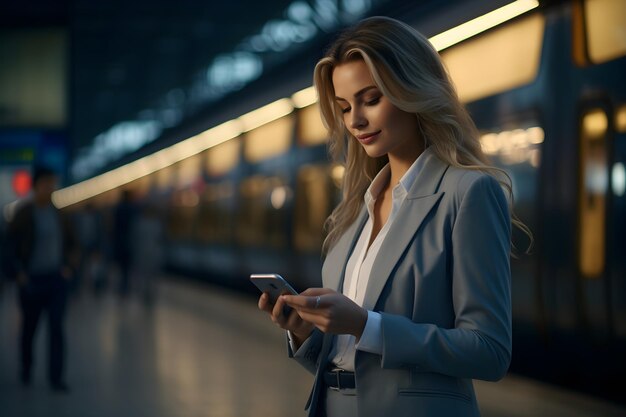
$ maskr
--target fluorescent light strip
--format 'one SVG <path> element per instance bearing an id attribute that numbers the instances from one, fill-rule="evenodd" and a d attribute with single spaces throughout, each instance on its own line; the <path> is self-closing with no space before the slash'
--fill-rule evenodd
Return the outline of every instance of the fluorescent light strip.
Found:
<path id="1" fill-rule="evenodd" d="M 539 6 L 539 2 L 534 0 L 519 0 L 507 5 L 448 30 L 429 39 L 437 51 L 440 51 L 465 40 L 535 8 Z"/>
<path id="2" fill-rule="evenodd" d="M 293 94 L 291 98 L 296 108 L 303 108 L 313 104 L 317 102 L 317 93 L 314 87 L 312 86 L 307 88 L 306 88 L 297 92 Z"/>
<path id="3" fill-rule="evenodd" d="M 306 107 L 317 102 L 316 90 L 312 86 L 294 93 L 290 98 L 283 98 L 185 140 L 128 164 L 92 178 L 54 192 L 52 198 L 56 207 L 63 208 L 111 190 L 167 167 L 251 130 L 290 114 L 294 109 Z M 518 0 L 442 33 L 429 39 L 438 51 L 442 50 L 487 30 L 537 7 L 539 3 L 533 0 Z"/>
<path id="4" fill-rule="evenodd" d="M 292 101 L 286 98 L 283 98 L 266 105 L 241 116 L 237 119 L 243 126 L 242 131 L 247 132 L 276 120 L 289 114 L 293 111 L 294 107 Z"/>
<path id="5" fill-rule="evenodd" d="M 52 198 L 56 207 L 63 208 L 75 204 L 136 180 L 194 155 L 238 136 L 242 133 L 240 121 L 230 120 L 190 138 L 125 165 L 84 181 L 57 191 L 53 193 Z"/>

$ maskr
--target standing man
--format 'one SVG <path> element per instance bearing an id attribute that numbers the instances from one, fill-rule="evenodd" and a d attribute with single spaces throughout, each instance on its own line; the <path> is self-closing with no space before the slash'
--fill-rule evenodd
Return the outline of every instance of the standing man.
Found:
<path id="1" fill-rule="evenodd" d="M 47 312 L 49 327 L 49 364 L 48 375 L 51 388 L 55 391 L 67 392 L 69 388 L 63 379 L 65 348 L 63 329 L 67 283 L 73 274 L 70 268 L 74 241 L 69 222 L 62 215 L 52 204 L 51 196 L 57 185 L 57 177 L 54 171 L 47 168 L 36 168 L 33 177 L 33 198 L 24 203 L 17 211 L 8 229 L 9 244 L 15 250 L 13 267 L 19 287 L 19 298 L 22 315 L 20 344 L 21 360 L 21 381 L 26 386 L 30 385 L 33 360 L 33 338 L 42 312 Z"/>

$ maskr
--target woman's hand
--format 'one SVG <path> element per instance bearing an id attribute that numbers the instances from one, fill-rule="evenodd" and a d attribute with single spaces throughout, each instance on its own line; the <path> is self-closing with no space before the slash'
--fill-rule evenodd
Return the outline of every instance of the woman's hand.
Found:
<path id="1" fill-rule="evenodd" d="M 356 336 L 357 343 L 360 338 L 366 324 L 368 315 L 366 310 L 359 306 L 346 296 L 330 289 L 322 288 L 310 288 L 298 295 L 282 295 L 279 299 L 296 310 L 301 319 L 312 324 L 325 333 L 340 334 L 350 334 Z"/>
<path id="2" fill-rule="evenodd" d="M 263 293 L 259 299 L 258 308 L 268 313 L 275 324 L 284 329 L 290 331 L 295 340 L 297 346 L 299 346 L 308 338 L 314 327 L 311 323 L 304 321 L 299 315 L 295 309 L 293 309 L 285 316 L 283 308 L 287 306 L 281 296 L 274 305 L 271 304 L 267 293 Z"/>

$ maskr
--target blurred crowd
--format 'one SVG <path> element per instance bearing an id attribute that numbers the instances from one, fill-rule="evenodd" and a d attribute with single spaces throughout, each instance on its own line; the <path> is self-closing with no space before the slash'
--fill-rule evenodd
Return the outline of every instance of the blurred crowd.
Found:
<path id="1" fill-rule="evenodd" d="M 67 220 L 68 225 L 66 233 L 71 234 L 68 265 L 71 275 L 67 280 L 69 295 L 78 295 L 87 291 L 97 295 L 107 290 L 113 290 L 123 297 L 132 293 L 144 298 L 145 302 L 151 302 L 154 296 L 154 281 L 162 268 L 164 235 L 162 210 L 155 203 L 137 200 L 131 191 L 124 191 L 117 205 L 109 208 L 99 208 L 90 203 L 63 215 Z M 11 236 L 11 226 L 17 214 L 34 198 L 34 194 L 17 203 L 11 216 L 0 223 L 0 251 L 2 256 L 0 272 L 0 291 L 18 281 L 16 236 Z"/>
<path id="2" fill-rule="evenodd" d="M 16 294 L 16 306 L 20 311 L 20 328 L 16 343 L 19 347 L 19 364 L 18 377 L 24 387 L 30 386 L 35 362 L 33 346 L 39 322 L 47 320 L 48 370 L 48 381 L 52 390 L 59 392 L 69 392 L 69 387 L 64 377 L 66 355 L 65 320 L 68 300 L 88 292 L 98 296 L 109 290 L 114 290 L 122 299 L 134 294 L 142 298 L 147 305 L 151 305 L 155 296 L 155 281 L 159 274 L 162 260 L 162 222 L 156 205 L 137 201 L 129 190 L 123 193 L 118 204 L 104 211 L 89 204 L 71 211 L 60 211 L 52 204 L 52 194 L 57 187 L 57 174 L 48 168 L 36 168 L 33 175 L 32 193 L 6 210 L 0 233 L 0 293 L 10 290 Z M 0 302 L 11 302 L 8 297 L 1 296 Z"/>

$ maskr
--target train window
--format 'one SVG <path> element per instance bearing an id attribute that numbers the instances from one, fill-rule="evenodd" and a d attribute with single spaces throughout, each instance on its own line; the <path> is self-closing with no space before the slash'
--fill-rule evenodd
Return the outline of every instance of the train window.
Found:
<path id="1" fill-rule="evenodd" d="M 316 252 L 321 249 L 323 238 L 323 226 L 326 219 L 334 207 L 336 190 L 335 189 L 328 165 L 311 165 L 302 167 L 298 173 L 295 203 L 294 224 L 294 243 L 297 250 L 305 252 Z"/>
<path id="2" fill-rule="evenodd" d="M 237 236 L 241 245 L 283 248 L 287 242 L 287 232 L 286 213 L 287 203 L 291 196 L 291 190 L 286 185 L 285 181 L 279 177 L 253 176 L 242 181 L 240 188 L 241 194 L 241 203 L 239 208 L 237 226 Z"/>
<path id="3" fill-rule="evenodd" d="M 288 115 L 254 129 L 249 132 L 245 135 L 244 150 L 244 154 L 246 159 L 251 162 L 258 162 L 281 154 L 287 151 L 291 143 L 291 139 L 293 134 L 294 118 L 290 115 Z"/>
<path id="4" fill-rule="evenodd" d="M 192 184 L 198 180 L 201 176 L 201 165 L 202 159 L 201 154 L 196 154 L 179 162 L 177 165 L 178 170 L 176 183 L 178 187 L 184 188 Z"/>
<path id="5" fill-rule="evenodd" d="M 241 144 L 239 138 L 234 138 L 212 148 L 207 151 L 206 167 L 207 171 L 210 175 L 217 176 L 227 173 L 235 167 L 239 161 L 240 148 Z"/>
<path id="6" fill-rule="evenodd" d="M 152 186 L 153 177 L 147 175 L 137 179 L 133 181 L 127 185 L 136 195 L 140 196 L 144 196 L 148 194 Z"/>
<path id="7" fill-rule="evenodd" d="M 202 194 L 202 203 L 199 210 L 197 228 L 198 238 L 204 242 L 232 243 L 233 228 L 235 220 L 234 215 L 234 185 L 232 181 L 225 181 L 220 183 L 207 184 Z"/>
<path id="8" fill-rule="evenodd" d="M 604 62 L 626 55 L 626 2 L 623 0 L 587 0 L 584 5 L 586 33 L 587 33 L 587 45 L 589 57 L 592 62 L 598 64 Z"/>
<path id="9" fill-rule="evenodd" d="M 194 234 L 196 214 L 199 201 L 198 195 L 193 189 L 177 190 L 172 196 L 172 205 L 169 212 L 167 223 L 167 227 L 168 237 L 176 239 L 182 239 L 189 240 L 193 238 Z"/>
<path id="10" fill-rule="evenodd" d="M 615 117 L 615 127 L 617 132 L 622 133 L 626 133 L 626 105 L 622 105 L 617 109 Z"/>
<path id="11" fill-rule="evenodd" d="M 160 190 L 164 190 L 169 188 L 173 186 L 174 180 L 174 166 L 169 166 L 158 170 L 155 174 L 155 183 L 156 187 Z"/>
<path id="12" fill-rule="evenodd" d="M 328 133 L 322 122 L 319 105 L 317 103 L 301 109 L 298 112 L 299 123 L 298 128 L 298 140 L 301 145 L 310 146 L 326 143 L 328 137 Z"/>
<path id="13" fill-rule="evenodd" d="M 584 278 L 599 278 L 603 272 L 605 265 L 605 234 L 606 192 L 608 183 L 607 152 L 606 136 L 608 125 L 607 113 L 600 109 L 595 109 L 585 113 L 583 117 L 580 141 L 580 172 L 579 195 L 579 268 Z"/>
<path id="14" fill-rule="evenodd" d="M 524 129 L 518 129 L 507 131 L 502 131 L 495 133 L 486 133 L 481 136 L 481 144 L 484 152 L 488 155 L 497 158 L 504 165 L 511 165 L 525 163 L 529 164 L 533 168 L 538 168 L 540 160 L 540 145 L 544 140 L 544 132 L 542 128 L 537 126 Z"/>
<path id="15" fill-rule="evenodd" d="M 456 86 L 459 97 L 462 101 L 467 102 L 479 99 L 530 83 L 536 78 L 539 66 L 545 21 L 544 16 L 538 12 L 527 17 L 491 31 L 473 39 L 443 51 L 441 55 Z"/>

